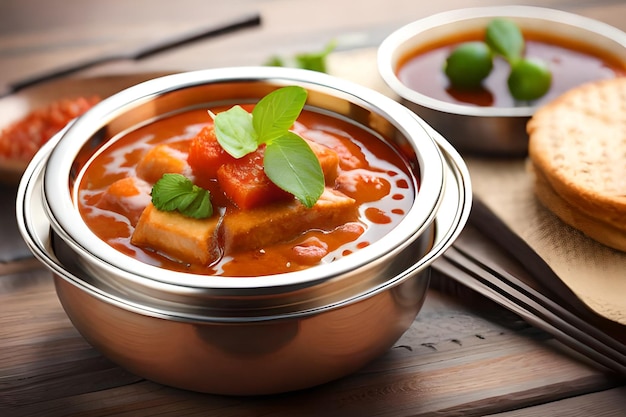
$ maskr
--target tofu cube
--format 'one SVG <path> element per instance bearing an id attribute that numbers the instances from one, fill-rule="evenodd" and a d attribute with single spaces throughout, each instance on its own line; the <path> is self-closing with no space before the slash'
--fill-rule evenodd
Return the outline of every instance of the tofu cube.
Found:
<path id="1" fill-rule="evenodd" d="M 337 191 L 327 187 L 322 195 L 315 205 L 310 210 L 296 200 L 268 205 L 249 210 L 245 210 L 226 213 L 223 219 L 220 234 L 226 254 L 245 250 L 258 249 L 279 242 L 290 241 L 312 227 L 324 230 L 330 230 L 346 222 L 357 221 L 358 217 L 357 205 L 355 200 Z"/>
<path id="2" fill-rule="evenodd" d="M 175 211 L 169 212 L 157 210 L 151 202 L 143 212 L 140 218 L 131 238 L 131 244 L 153 250 L 169 257 L 183 262 L 209 265 L 219 259 L 221 253 L 217 238 L 217 226 L 219 217 L 215 216 L 205 219 L 196 219 L 187 217 Z"/>

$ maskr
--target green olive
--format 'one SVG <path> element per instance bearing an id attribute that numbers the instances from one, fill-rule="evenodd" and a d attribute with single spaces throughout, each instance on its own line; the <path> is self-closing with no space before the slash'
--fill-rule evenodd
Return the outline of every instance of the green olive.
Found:
<path id="1" fill-rule="evenodd" d="M 489 47 L 483 42 L 476 41 L 463 43 L 455 48 L 448 57 L 444 65 L 444 71 L 451 83 L 453 87 L 464 89 L 474 89 L 479 87 L 482 82 L 489 74 L 493 67 L 492 53 Z"/>
<path id="2" fill-rule="evenodd" d="M 521 59 L 513 64 L 508 80 L 508 86 L 512 95 L 516 100 L 525 101 L 530 101 L 538 99 L 547 93 L 551 85 L 551 73 L 547 65 L 542 61 L 530 58 L 531 59 Z"/>

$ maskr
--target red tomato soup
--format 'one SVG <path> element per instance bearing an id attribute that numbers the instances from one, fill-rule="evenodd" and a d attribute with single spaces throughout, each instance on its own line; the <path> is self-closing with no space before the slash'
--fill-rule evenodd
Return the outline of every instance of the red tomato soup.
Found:
<path id="1" fill-rule="evenodd" d="M 292 129 L 308 142 L 318 158 L 325 175 L 326 190 L 316 204 L 309 209 L 268 181 L 263 172 L 261 155 L 252 155 L 236 160 L 215 147 L 212 121 L 206 109 L 189 111 L 162 119 L 127 133 L 97 154 L 84 168 L 79 188 L 79 207 L 82 217 L 93 232 L 113 247 L 144 262 L 169 269 L 198 274 L 232 276 L 255 276 L 295 271 L 346 256 L 374 242 L 398 224 L 413 204 L 417 182 L 408 164 L 395 148 L 370 132 L 347 121 L 310 111 L 303 111 Z M 210 191 L 214 211 L 212 216 L 201 220 L 188 218 L 177 212 L 162 212 L 152 207 L 150 194 L 153 184 L 166 172 L 181 173 L 197 185 Z M 247 191 L 247 186 L 232 181 L 250 181 L 239 170 L 256 174 L 262 191 L 254 193 Z M 214 158 L 217 151 L 219 163 L 207 164 L 205 158 Z"/>
<path id="2" fill-rule="evenodd" d="M 510 68 L 508 63 L 501 57 L 494 58 L 494 67 L 491 73 L 483 82 L 482 89 L 474 91 L 460 91 L 451 87 L 443 69 L 447 57 L 456 46 L 463 42 L 480 40 L 484 39 L 483 32 L 472 34 L 466 34 L 421 47 L 408 54 L 400 61 L 397 72 L 398 77 L 405 85 L 422 94 L 443 101 L 459 104 L 482 106 L 511 107 L 528 104 L 516 102 L 509 93 L 507 83 Z M 589 81 L 626 75 L 626 64 L 615 57 L 606 55 L 575 42 L 558 38 L 552 38 L 540 33 L 524 32 L 526 48 L 525 56 L 540 59 L 547 63 L 552 73 L 552 85 L 547 94 L 537 100 L 532 104 L 543 104 L 553 99 L 569 89 Z"/>

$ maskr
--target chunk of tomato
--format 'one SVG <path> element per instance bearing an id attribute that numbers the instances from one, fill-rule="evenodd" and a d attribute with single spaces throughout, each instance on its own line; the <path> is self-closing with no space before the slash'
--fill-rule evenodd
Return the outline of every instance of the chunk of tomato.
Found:
<path id="1" fill-rule="evenodd" d="M 274 202 L 287 200 L 293 198 L 293 196 L 275 185 L 266 175 L 263 169 L 263 165 L 264 147 L 260 147 L 257 151 L 251 153 L 241 158 L 222 165 L 217 172 L 218 183 L 231 202 L 241 209 L 248 209 L 268 204 Z"/>
<path id="2" fill-rule="evenodd" d="M 193 138 L 189 148 L 188 162 L 194 174 L 202 183 L 216 178 L 219 167 L 227 163 L 233 163 L 236 159 L 226 152 L 221 146 L 217 140 L 213 124 L 205 127 Z"/>

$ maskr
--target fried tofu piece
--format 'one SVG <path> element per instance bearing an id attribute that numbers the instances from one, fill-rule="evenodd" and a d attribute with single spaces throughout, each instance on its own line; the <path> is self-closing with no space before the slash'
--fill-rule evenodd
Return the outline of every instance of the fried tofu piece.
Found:
<path id="1" fill-rule="evenodd" d="M 228 213 L 224 216 L 220 230 L 220 234 L 224 247 L 224 253 L 232 253 L 245 250 L 256 249 L 279 242 L 289 241 L 312 227 L 323 230 L 330 230 L 349 221 L 356 221 L 358 217 L 357 205 L 355 200 L 337 191 L 327 187 L 321 197 L 311 209 L 307 208 L 296 200 L 259 207 L 252 210 L 245 210 Z"/>
<path id="2" fill-rule="evenodd" d="M 358 217 L 358 208 L 355 200 L 333 189 L 327 188 L 314 206 L 310 210 L 296 200 L 268 205 L 249 210 L 239 210 L 227 212 L 221 219 L 217 215 L 207 219 L 197 219 L 189 218 L 177 212 L 166 212 L 158 210 L 150 203 L 142 213 L 131 239 L 132 244 L 153 250 L 171 258 L 184 262 L 209 265 L 218 260 L 221 255 L 260 248 L 280 242 L 285 242 L 293 239 L 312 227 L 322 230 L 331 230 L 343 224 L 356 221 Z"/>
<path id="3" fill-rule="evenodd" d="M 215 216 L 205 219 L 196 219 L 185 216 L 177 212 L 168 212 L 157 210 L 151 202 L 143 212 L 131 238 L 131 243 L 137 246 L 151 249 L 174 259 L 184 262 L 208 265 L 219 259 L 221 253 L 217 238 L 217 228 L 219 217 Z"/>
<path id="4" fill-rule="evenodd" d="M 136 173 L 138 177 L 152 184 L 156 183 L 165 173 L 178 173 L 190 177 L 192 173 L 191 167 L 188 164 L 186 154 L 165 144 L 161 144 L 155 146 L 148 151 L 138 163 L 136 167 Z"/>

